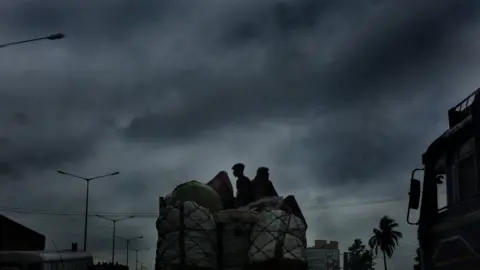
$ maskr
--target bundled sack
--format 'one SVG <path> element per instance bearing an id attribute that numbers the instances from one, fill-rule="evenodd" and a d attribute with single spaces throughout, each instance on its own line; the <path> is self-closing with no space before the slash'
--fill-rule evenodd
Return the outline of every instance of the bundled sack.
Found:
<path id="1" fill-rule="evenodd" d="M 204 269 L 214 269 L 216 264 L 216 229 L 214 217 L 205 207 L 200 206 L 194 202 L 188 202 L 182 203 L 178 202 L 173 205 L 168 205 L 160 210 L 160 216 L 157 221 L 157 228 L 159 237 L 157 247 L 157 251 L 156 264 L 159 269 L 184 269 L 190 267 L 194 267 Z"/>
<path id="2" fill-rule="evenodd" d="M 168 197 L 169 204 L 173 204 L 177 202 L 182 202 L 191 201 L 210 210 L 210 212 L 214 213 L 219 211 L 223 209 L 221 198 L 217 192 L 207 185 L 197 181 L 191 181 L 178 185 L 174 190 L 169 199 Z"/>
<path id="3" fill-rule="evenodd" d="M 278 261 L 285 260 L 289 260 L 306 262 L 306 245 L 305 241 L 306 237 L 306 229 L 305 225 L 301 219 L 282 210 L 272 210 L 261 213 L 258 217 L 256 222 L 253 227 L 250 239 L 251 245 L 249 252 L 249 258 L 251 263 L 257 263 L 266 262 L 272 260 Z"/>
<path id="4" fill-rule="evenodd" d="M 283 197 L 267 197 L 256 201 L 249 204 L 244 207 L 238 208 L 241 209 L 248 209 L 248 210 L 260 212 L 274 210 L 278 210 L 282 207 L 283 201 Z"/>
<path id="5" fill-rule="evenodd" d="M 280 210 L 282 210 L 290 214 L 292 214 L 301 219 L 305 224 L 306 229 L 308 229 L 308 225 L 304 216 L 295 198 L 296 197 L 292 195 L 288 195 L 283 201 L 280 207 Z"/>
<path id="6" fill-rule="evenodd" d="M 222 211 L 216 214 L 215 217 L 217 224 L 218 247 L 219 253 L 217 254 L 219 260 L 218 264 L 220 269 L 240 269 L 249 262 L 248 257 L 248 253 L 250 246 L 250 238 L 251 228 L 257 219 L 258 213 L 254 211 L 237 209 L 231 209 Z"/>
<path id="7" fill-rule="evenodd" d="M 221 171 L 210 181 L 206 184 L 218 193 L 221 199 L 223 206 L 224 209 L 229 209 L 234 208 L 235 204 L 235 201 L 233 189 L 230 179 L 226 171 Z"/>

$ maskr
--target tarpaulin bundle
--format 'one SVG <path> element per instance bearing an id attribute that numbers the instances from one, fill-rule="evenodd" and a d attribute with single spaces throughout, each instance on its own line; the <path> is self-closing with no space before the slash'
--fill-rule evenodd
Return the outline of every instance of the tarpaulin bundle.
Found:
<path id="1" fill-rule="evenodd" d="M 157 269 L 193 269 L 216 269 L 217 260 L 216 253 L 216 227 L 214 218 L 210 211 L 204 207 L 200 206 L 194 202 L 189 201 L 185 202 L 177 202 L 173 205 L 168 205 L 160 210 L 160 216 L 157 221 L 158 239 L 156 263 Z"/>
<path id="2" fill-rule="evenodd" d="M 238 209 L 231 209 L 219 212 L 214 216 L 217 223 L 218 259 L 218 268 L 227 270 L 240 269 L 249 263 L 248 257 L 248 253 L 250 246 L 250 235 L 252 226 L 257 219 L 258 213 L 254 211 Z"/>
<path id="3" fill-rule="evenodd" d="M 308 225 L 299 205 L 298 204 L 295 197 L 296 196 L 290 195 L 284 199 L 280 208 L 280 209 L 285 211 L 298 217 L 305 223 L 305 226 L 308 230 Z"/>
<path id="4" fill-rule="evenodd" d="M 210 181 L 206 184 L 206 185 L 210 187 L 217 192 L 221 199 L 223 209 L 229 209 L 234 208 L 235 201 L 232 184 L 227 172 L 223 171 L 221 171 Z"/>
<path id="5" fill-rule="evenodd" d="M 167 204 L 171 204 L 180 201 L 186 202 L 187 201 L 191 201 L 196 203 L 210 210 L 211 213 L 214 213 L 223 210 L 222 201 L 220 196 L 214 189 L 207 185 L 197 181 L 193 180 L 181 184 L 177 186 L 167 200 Z"/>
<path id="6" fill-rule="evenodd" d="M 257 220 L 253 226 L 250 238 L 250 243 L 249 256 L 250 264 L 264 264 L 270 262 L 275 263 L 281 261 L 290 261 L 302 263 L 306 262 L 305 240 L 306 230 L 305 224 L 300 218 L 281 210 L 266 210 L 257 216 Z"/>

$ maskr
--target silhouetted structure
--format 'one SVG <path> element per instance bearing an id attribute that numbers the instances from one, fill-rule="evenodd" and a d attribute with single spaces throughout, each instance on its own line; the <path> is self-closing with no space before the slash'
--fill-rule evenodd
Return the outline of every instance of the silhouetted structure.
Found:
<path id="1" fill-rule="evenodd" d="M 423 270 L 441 269 L 480 269 L 480 240 L 480 223 L 478 217 L 480 213 L 480 199 L 479 195 L 480 183 L 480 88 L 448 111 L 449 123 L 449 129 L 445 132 L 432 143 L 422 157 L 423 168 L 416 169 L 412 173 L 409 207 L 407 222 L 412 225 L 418 225 L 418 237 L 421 250 L 421 264 Z M 439 185 L 446 185 L 447 201 L 446 206 L 439 204 L 439 189 Z M 420 217 L 418 221 L 410 220 L 410 209 L 417 209 L 420 208 Z M 423 182 L 414 178 L 416 171 L 423 171 Z M 417 204 L 421 199 L 421 205 Z"/>
<path id="2" fill-rule="evenodd" d="M 29 251 L 40 251 L 45 249 L 45 236 L 29 228 L 6 217 L 0 214 L 0 250 L 6 250 Z"/>
<path id="3" fill-rule="evenodd" d="M 269 178 L 269 169 L 265 167 L 260 167 L 257 171 L 256 177 L 252 182 L 251 180 L 251 185 L 253 192 L 253 197 L 254 201 L 256 201 L 266 197 L 277 196 L 278 196 L 278 194 Z"/>
<path id="4" fill-rule="evenodd" d="M 233 175 L 237 178 L 236 185 L 237 190 L 236 199 L 236 207 L 241 207 L 246 205 L 253 201 L 253 193 L 250 179 L 244 175 L 245 165 L 241 163 L 237 163 L 232 167 L 233 173 Z"/>
<path id="5" fill-rule="evenodd" d="M 93 256 L 89 252 L 79 251 L 73 251 L 69 249 L 65 250 L 35 251 L 0 251 L 0 269 L 14 267 L 14 269 L 30 270 L 39 269 L 87 269 L 93 265 Z"/>

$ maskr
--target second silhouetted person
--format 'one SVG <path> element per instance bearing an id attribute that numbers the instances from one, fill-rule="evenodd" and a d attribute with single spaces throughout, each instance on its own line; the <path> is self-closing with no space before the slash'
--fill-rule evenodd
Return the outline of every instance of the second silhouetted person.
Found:
<path id="1" fill-rule="evenodd" d="M 278 196 L 278 194 L 275 189 L 275 188 L 269 178 L 269 169 L 265 167 L 260 167 L 257 171 L 256 178 L 252 181 L 251 182 L 251 186 L 253 193 L 253 200 L 256 201 L 263 198 L 267 197 Z"/>

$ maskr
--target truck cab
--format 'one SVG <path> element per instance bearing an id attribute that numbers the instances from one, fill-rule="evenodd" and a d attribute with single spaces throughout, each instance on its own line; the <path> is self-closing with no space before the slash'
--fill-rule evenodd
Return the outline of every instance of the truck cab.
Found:
<path id="1" fill-rule="evenodd" d="M 448 111 L 449 123 L 449 129 L 432 143 L 422 157 L 423 167 L 413 170 L 410 188 L 407 221 L 410 225 L 418 225 L 419 256 L 419 264 L 415 268 L 424 270 L 475 269 L 480 269 L 480 153 L 480 88 Z M 421 211 L 417 222 L 411 221 L 410 214 L 411 209 Z M 446 201 L 443 206 L 439 204 L 439 198 L 443 197 L 446 195 Z M 423 182 L 416 178 L 423 171 Z M 446 190 L 446 194 L 441 193 L 440 190 Z"/>

